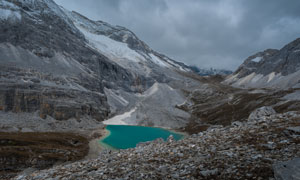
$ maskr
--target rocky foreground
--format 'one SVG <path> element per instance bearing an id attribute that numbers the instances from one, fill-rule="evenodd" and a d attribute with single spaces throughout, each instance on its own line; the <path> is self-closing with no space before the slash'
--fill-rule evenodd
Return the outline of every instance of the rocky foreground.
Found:
<path id="1" fill-rule="evenodd" d="M 88 140 L 83 136 L 77 134 L 69 133 L 53 133 L 30 132 L 24 133 L 20 132 L 12 133 L 0 132 L 0 179 L 8 179 L 14 177 L 17 173 L 22 171 L 30 167 L 37 169 L 44 169 L 49 168 L 58 163 L 71 162 L 77 161 L 84 158 L 88 154 L 89 148 Z"/>
<path id="2" fill-rule="evenodd" d="M 107 150 L 101 153 L 98 159 L 82 161 L 66 165 L 62 165 L 49 169 L 35 172 L 31 174 L 24 174 L 20 175 L 15 179 L 121 179 L 274 179 L 289 178 L 300 179 L 299 172 L 300 142 L 300 113 L 296 112 L 290 112 L 282 114 L 276 114 L 272 108 L 262 107 L 251 114 L 247 122 L 234 122 L 231 126 L 211 128 L 204 132 L 187 137 L 179 141 L 175 141 L 170 137 L 166 143 L 160 139 L 152 142 L 144 143 L 133 149 L 117 151 L 111 151 Z M 289 162 L 282 164 L 284 160 Z"/>

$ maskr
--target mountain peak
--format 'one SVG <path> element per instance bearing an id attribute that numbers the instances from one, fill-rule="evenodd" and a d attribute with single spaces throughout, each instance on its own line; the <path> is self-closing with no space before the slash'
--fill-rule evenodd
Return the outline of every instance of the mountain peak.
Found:
<path id="1" fill-rule="evenodd" d="M 300 54 L 300 38 L 297 39 L 286 45 L 282 49 L 278 50 L 274 49 L 268 49 L 262 52 L 259 52 L 247 58 L 244 62 L 233 75 L 226 80 L 225 83 L 233 84 L 234 86 L 255 87 L 262 87 L 283 88 L 298 87 L 300 80 L 299 73 L 300 75 L 300 64 L 299 60 Z"/>

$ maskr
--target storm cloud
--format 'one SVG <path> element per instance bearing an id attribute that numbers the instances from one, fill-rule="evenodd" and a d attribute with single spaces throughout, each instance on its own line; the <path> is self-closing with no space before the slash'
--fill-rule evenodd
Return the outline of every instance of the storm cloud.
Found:
<path id="1" fill-rule="evenodd" d="M 172 58 L 190 65 L 195 65 L 205 68 L 222 68 L 234 70 L 249 56 L 259 51 L 269 48 L 280 48 L 284 45 L 300 36 L 300 0 L 83 0 L 54 0 L 67 9 L 76 11 L 94 20 L 100 20 L 105 21 L 111 24 L 124 26 L 133 31 L 142 40 L 155 50 L 159 52 L 163 53 Z"/>

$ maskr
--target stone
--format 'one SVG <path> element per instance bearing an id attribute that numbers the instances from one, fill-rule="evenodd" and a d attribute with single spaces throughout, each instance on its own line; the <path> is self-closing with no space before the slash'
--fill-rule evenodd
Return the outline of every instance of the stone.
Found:
<path id="1" fill-rule="evenodd" d="M 230 124 L 233 126 L 242 126 L 242 122 L 238 121 L 235 121 Z"/>
<path id="2" fill-rule="evenodd" d="M 276 180 L 299 180 L 300 178 L 300 158 L 295 158 L 289 161 L 283 162 L 281 162 L 276 163 L 273 165 L 274 175 Z"/>
<path id="3" fill-rule="evenodd" d="M 249 116 L 248 121 L 265 121 L 264 117 L 267 116 L 269 116 L 276 113 L 274 109 L 272 107 L 264 106 L 262 107 L 257 109 L 252 112 Z"/>
<path id="4" fill-rule="evenodd" d="M 173 179 L 178 176 L 181 179 L 199 179 L 203 178 L 210 179 L 273 179 L 275 173 L 279 178 L 282 171 L 285 175 L 294 173 L 293 177 L 297 177 L 297 166 L 275 166 L 280 167 L 277 171 L 273 162 L 288 161 L 300 157 L 300 144 L 292 143 L 299 137 L 286 136 L 281 130 L 295 126 L 294 121 L 288 118 L 282 119 L 287 114 L 274 114 L 271 118 L 277 121 L 265 121 L 269 128 L 262 128 L 262 123 L 254 124 L 250 122 L 245 122 L 238 126 L 222 127 L 216 128 L 212 131 L 203 131 L 200 135 L 186 136 L 183 140 L 175 141 L 155 141 L 144 143 L 135 148 L 115 151 L 102 151 L 96 159 L 77 162 L 55 166 L 50 169 L 36 171 L 19 177 L 26 180 L 39 179 L 56 179 L 58 174 L 67 179 L 84 179 L 91 175 L 93 179 L 103 179 L 104 177 L 108 179 Z M 249 132 L 253 133 L 249 137 Z M 300 118 L 299 115 L 294 118 Z"/>
<path id="5" fill-rule="evenodd" d="M 300 126 L 295 126 L 297 127 L 288 127 L 287 130 L 291 132 L 293 134 L 300 135 Z"/>
<path id="6" fill-rule="evenodd" d="M 212 169 L 214 170 L 210 170 L 200 171 L 200 174 L 205 177 L 210 176 L 216 175 L 218 173 L 218 169 Z"/>

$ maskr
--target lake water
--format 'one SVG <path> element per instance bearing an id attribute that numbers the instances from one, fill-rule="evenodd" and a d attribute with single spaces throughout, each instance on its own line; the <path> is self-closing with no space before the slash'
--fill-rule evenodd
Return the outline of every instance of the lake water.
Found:
<path id="1" fill-rule="evenodd" d="M 109 135 L 100 141 L 101 144 L 110 148 L 117 149 L 123 149 L 132 148 L 136 147 L 137 144 L 141 142 L 145 142 L 154 140 L 158 138 L 163 138 L 165 141 L 171 135 L 173 135 L 174 139 L 178 140 L 184 137 L 183 136 L 182 134 L 175 133 L 161 128 L 145 127 L 141 126 L 137 126 L 115 125 L 107 125 L 106 130 L 110 131 Z"/>

